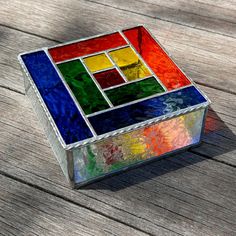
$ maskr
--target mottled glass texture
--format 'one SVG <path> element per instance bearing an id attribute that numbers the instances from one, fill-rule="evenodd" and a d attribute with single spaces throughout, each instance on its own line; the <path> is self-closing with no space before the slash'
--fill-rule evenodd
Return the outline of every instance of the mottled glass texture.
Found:
<path id="1" fill-rule="evenodd" d="M 127 43 L 119 33 L 114 33 L 112 34 L 111 34 L 90 39 L 69 44 L 56 47 L 49 49 L 49 52 L 54 62 L 59 62 L 77 57 L 79 57 L 98 52 L 126 45 Z"/>
<path id="2" fill-rule="evenodd" d="M 23 59 L 36 84 L 52 115 L 57 120 L 58 128 L 63 134 L 62 136 L 67 144 L 93 137 L 91 133 L 95 132 L 98 136 L 134 125 L 138 125 L 143 122 L 206 102 L 206 100 L 194 86 L 183 87 L 191 83 L 169 57 L 165 52 L 144 27 L 139 26 L 130 29 L 124 30 L 122 36 L 119 32 L 54 47 L 48 50 L 54 62 L 50 61 L 50 58 L 43 51 L 24 55 Z M 66 122 L 59 119 L 59 109 Z M 69 118 L 65 118 L 64 113 L 69 112 L 66 110 L 70 110 Z M 31 58 L 30 55 L 34 55 L 32 62 L 28 59 L 26 64 L 26 58 Z M 37 70 L 42 79 L 38 76 L 38 82 L 35 75 Z M 40 85 L 44 83 L 44 90 L 40 90 Z M 80 111 L 87 116 L 82 118 Z M 75 129 L 74 119 L 78 121 Z M 50 95 L 51 103 L 46 99 Z M 42 60 L 47 61 L 44 66 Z M 180 88 L 176 91 L 170 90 Z M 56 89 L 60 86 L 60 91 Z M 66 97 L 70 98 L 68 101 Z"/>
<path id="3" fill-rule="evenodd" d="M 74 174 L 75 182 L 78 183 L 96 178 L 106 174 L 120 170 L 125 167 L 127 167 L 144 161 L 165 154 L 190 145 L 197 144 L 200 140 L 201 130 L 204 114 L 204 109 L 196 111 L 152 125 L 141 129 L 135 130 L 129 133 L 123 134 L 83 147 L 79 150 L 74 150 Z"/>
<path id="4" fill-rule="evenodd" d="M 89 138 L 93 136 L 90 130 L 76 106 L 63 83 L 57 73 L 54 67 L 47 56 L 44 51 L 38 51 L 33 53 L 27 54 L 22 56 L 22 59 L 32 78 L 37 88 L 53 119 L 57 126 L 60 133 L 66 144 L 68 144 L 79 141 Z"/>
<path id="5" fill-rule="evenodd" d="M 35 108 L 44 124 L 52 124 L 45 127 L 52 148 L 65 174 L 72 184 L 79 186 L 107 175 L 132 167 L 137 164 L 186 148 L 199 143 L 204 124 L 205 115 L 209 101 L 181 71 L 174 63 L 167 54 L 144 27 L 140 26 L 124 30 L 122 35 L 118 32 L 57 46 L 52 48 L 25 54 L 20 59 L 23 69 L 27 68 L 30 75 L 25 84 L 27 93 L 34 101 Z M 62 145 L 55 129 L 56 127 L 67 146 Z M 51 116 L 47 118 L 46 114 L 40 114 L 45 112 L 44 105 L 46 106 Z M 43 99 L 36 102 L 37 97 L 36 87 Z"/>
<path id="6" fill-rule="evenodd" d="M 115 106 L 119 105 L 133 101 L 150 96 L 154 94 L 157 94 L 165 91 L 164 90 L 163 88 L 157 81 L 154 77 L 152 77 L 146 79 L 128 84 L 123 84 L 125 85 L 109 90 L 105 92 L 109 99 L 112 103 Z"/>
<path id="7" fill-rule="evenodd" d="M 188 108 L 201 103 L 206 102 L 206 100 L 199 92 L 194 86 L 192 86 L 175 91 L 155 97 L 129 105 L 105 112 L 101 114 L 96 115 L 89 117 L 89 120 L 97 134 L 102 134 L 122 128 L 158 117 L 164 115 L 170 114 L 179 110 Z"/>
<path id="8" fill-rule="evenodd" d="M 129 81 L 130 81 L 143 78 L 151 75 L 151 73 L 148 69 L 143 63 L 138 56 L 130 47 L 125 47 L 127 48 L 124 48 L 112 51 L 109 54 L 118 67 L 119 67 Z"/>
<path id="9" fill-rule="evenodd" d="M 113 66 L 113 65 L 106 55 L 104 54 L 105 53 L 101 54 L 89 57 L 83 59 L 85 64 L 90 71 L 93 72 L 100 70 L 106 69 Z"/>
<path id="10" fill-rule="evenodd" d="M 74 60 L 68 62 L 62 63 L 57 65 L 65 80 L 66 81 L 83 110 L 85 114 L 89 114 L 95 112 L 109 108 L 109 105 L 96 85 L 86 70 L 84 66 L 80 60 Z"/>
<path id="11" fill-rule="evenodd" d="M 95 73 L 94 76 L 95 77 L 97 81 L 103 89 L 118 85 L 126 82 L 124 80 L 122 77 L 116 69 L 111 69 L 101 72 Z"/>
<path id="12" fill-rule="evenodd" d="M 175 89 L 180 87 L 185 86 L 190 84 L 190 82 L 187 78 L 181 71 L 174 63 L 167 54 L 149 33 L 144 27 L 141 26 L 122 31 L 124 34 L 142 57 L 147 64 L 159 78 L 169 91 L 170 90 Z"/>

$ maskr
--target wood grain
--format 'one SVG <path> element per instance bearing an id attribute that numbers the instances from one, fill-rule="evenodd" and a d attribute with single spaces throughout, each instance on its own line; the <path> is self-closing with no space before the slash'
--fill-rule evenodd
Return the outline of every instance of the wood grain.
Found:
<path id="1" fill-rule="evenodd" d="M 174 23 L 135 13 L 117 9 L 109 6 L 101 6 L 101 4 L 84 1 L 80 1 L 72 0 L 68 1 L 58 0 L 56 4 L 51 3 L 44 3 L 38 0 L 33 1 L 34 8 L 31 8 L 32 0 L 21 1 L 17 0 L 11 1 L 0 10 L 2 24 L 46 38 L 59 41 L 65 41 L 115 30 L 130 25 L 145 23 L 147 26 L 172 55 L 181 68 L 192 78 L 199 83 L 208 85 L 225 91 L 229 91 L 235 93 L 236 82 L 232 79 L 236 72 L 235 62 L 236 54 L 236 39 L 232 37 L 198 29 Z M 26 42 L 16 51 L 24 51 L 24 45 L 35 45 L 30 41 Z M 10 15 L 14 15 L 17 20 L 12 22 L 10 19 Z M 208 24 L 214 25 L 212 22 Z"/>
<path id="2" fill-rule="evenodd" d="M 65 231 L 67 235 L 109 235 L 113 234 L 120 235 L 148 235 L 123 224 L 117 222 L 85 208 L 66 201 L 62 199 L 31 187 L 27 185 L 11 179 L 4 176 L 0 175 L 1 186 L 0 187 L 0 217 L 1 233 L 5 235 L 12 235 L 12 231 L 16 235 L 65 235 Z"/>
<path id="3" fill-rule="evenodd" d="M 236 179 L 235 175 L 236 159 L 236 83 L 234 79 L 236 72 L 235 62 L 236 54 L 235 1 L 202 1 L 170 0 L 162 1 L 156 0 L 138 1 L 84 0 L 55 0 L 44 2 L 37 0 L 13 0 L 7 2 L 0 0 L 0 114 L 0 176 L 1 180 L 0 191 L 0 235 L 148 235 L 236 235 L 236 218 Z M 114 30 L 144 22 L 173 56 L 178 65 L 199 84 L 213 102 L 209 111 L 202 145 L 187 152 L 170 157 L 93 184 L 76 191 L 70 189 L 55 158 L 29 101 L 24 95 L 22 75 L 16 57 L 18 53 L 41 47 L 53 45 L 60 42 Z"/>
<path id="4" fill-rule="evenodd" d="M 183 154 L 158 162 L 153 163 L 144 167 L 92 185 L 86 189 L 77 191 L 69 190 L 56 161 L 53 156 L 38 122 L 26 97 L 5 89 L 0 89 L 3 115 L 0 120 L 2 128 L 0 142 L 2 155 L 0 167 L 1 171 L 40 188 L 46 189 L 55 194 L 106 215 L 108 217 L 112 212 L 112 217 L 135 228 L 143 229 L 145 232 L 153 234 L 158 231 L 162 233 L 173 232 L 181 234 L 184 230 L 195 235 L 199 232 L 204 235 L 213 235 L 218 232 L 231 234 L 235 230 L 234 215 L 236 210 L 235 201 L 236 192 L 234 188 L 236 181 L 233 167 L 201 157 L 190 152 Z M 226 154 L 234 160 L 235 151 L 231 149 L 219 152 L 214 158 L 220 161 L 225 159 Z M 225 126 L 219 128 L 223 129 L 227 126 L 235 130 L 230 123 L 230 117 L 219 123 L 225 122 Z M 227 94 L 228 102 L 234 95 Z M 235 148 L 235 136 L 232 142 Z M 211 214 L 219 211 L 220 215 Z M 219 104 L 215 109 L 221 109 Z M 207 129 L 212 132 L 212 126 Z M 150 223 L 150 217 L 154 220 Z"/>
<path id="5" fill-rule="evenodd" d="M 235 38 L 236 30 L 236 8 L 232 3 L 228 5 L 223 5 L 212 3 L 209 1 L 204 1 L 170 0 L 163 1 L 161 0 L 142 0 L 134 1 L 136 0 L 127 1 L 123 0 L 119 1 L 109 0 L 95 1 L 97 0 L 91 0 L 91 2 L 96 2 L 97 4 L 101 4 L 126 11 L 148 16 L 148 17 L 178 24 L 189 27 L 211 32 L 218 34 L 226 35 Z"/>

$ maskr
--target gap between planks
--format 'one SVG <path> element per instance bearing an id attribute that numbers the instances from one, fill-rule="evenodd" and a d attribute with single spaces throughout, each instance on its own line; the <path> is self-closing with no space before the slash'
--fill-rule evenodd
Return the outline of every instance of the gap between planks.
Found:
<path id="1" fill-rule="evenodd" d="M 52 41 L 57 42 L 55 40 Z M 40 35 L 39 37 L 41 37 Z M 33 34 L 32 33 L 32 35 L 33 35 Z M 36 36 L 37 36 L 37 35 L 36 34 Z M 42 36 L 42 38 L 43 38 L 43 37 Z M 42 191 L 43 191 L 43 190 L 42 189 Z M 99 213 L 100 215 L 100 212 Z"/>
<path id="2" fill-rule="evenodd" d="M 71 199 L 64 196 L 58 194 L 50 190 L 31 183 L 23 180 L 19 178 L 4 172 L 0 170 L 0 175 L 11 179 L 38 190 L 49 194 L 55 197 L 68 202 L 75 205 L 85 209 L 89 210 L 105 217 L 106 218 L 110 219 L 119 223 L 127 226 L 133 229 L 141 232 L 145 234 L 151 235 L 150 233 L 143 230 L 132 225 L 127 224 L 124 220 L 123 222 L 118 219 L 108 215 L 104 214 L 101 212 L 83 205 Z M 170 231 L 172 230 L 168 229 L 166 230 Z M 174 233 L 178 234 L 179 233 L 174 232 Z"/>
<path id="3" fill-rule="evenodd" d="M 51 225 L 55 234 L 51 235 L 65 235 L 64 232 L 70 232 L 67 228 L 68 223 L 72 223 L 70 226 L 71 233 L 79 229 L 81 234 L 86 233 L 86 235 L 104 235 L 104 232 L 108 232 L 120 229 L 120 235 L 122 231 L 132 233 L 130 232 L 140 235 L 148 235 L 145 230 L 139 229 L 135 229 L 135 227 L 129 225 L 111 217 L 97 212 L 77 203 L 72 200 L 68 200 L 60 196 L 58 196 L 49 192 L 44 189 L 40 189 L 33 185 L 28 184 L 1 173 L 0 173 L 2 184 L 0 188 L 3 189 L 2 194 L 3 197 L 0 196 L 0 202 L 6 202 L 7 207 L 4 214 L 0 218 L 0 222 L 2 222 L 1 218 L 6 219 L 5 221 L 9 220 L 8 227 L 14 227 L 14 230 L 20 230 L 20 227 L 15 228 L 14 223 L 22 225 L 24 233 L 29 233 L 32 226 L 33 233 L 43 230 L 52 230 L 47 225 Z M 39 217 L 43 215 L 46 220 L 46 225 L 44 226 L 45 221 L 41 218 L 38 218 L 42 220 L 37 225 L 37 220 L 33 221 L 35 211 Z M 24 212 L 17 214 L 22 208 L 27 210 L 30 208 L 32 215 L 28 215 Z M 6 211 L 9 208 L 14 210 L 9 214 L 10 215 L 10 220 Z M 65 216 L 58 214 L 60 211 L 65 212 Z M 32 220 L 33 225 L 28 225 L 28 223 Z M 83 224 L 84 216 L 87 216 L 86 220 Z M 73 223 L 75 223 L 77 227 L 73 228 Z M 58 224 L 61 220 L 64 225 Z M 23 222 L 18 222 L 20 217 Z M 59 210 L 55 210 L 58 206 L 60 206 Z M 31 193 L 37 193 L 35 196 Z M 7 189 L 10 184 L 11 188 Z M 34 224 L 39 227 L 35 228 Z M 8 198 L 4 198 L 4 194 Z M 4 210 L 4 206 L 0 210 Z M 5 213 L 8 216 L 5 218 Z M 10 214 L 15 214 L 12 217 Z M 20 191 L 16 191 L 20 188 Z M 42 233 L 38 234 L 42 236 Z M 77 233 L 72 235 L 78 235 Z M 90 225 L 92 222 L 93 226 Z M 65 208 L 64 210 L 60 208 Z"/>
<path id="4" fill-rule="evenodd" d="M 4 24 L 0 24 L 0 26 L 11 29 L 12 30 L 24 33 L 25 34 L 35 36 L 39 38 L 49 40 L 53 42 L 57 43 L 59 44 L 64 42 L 62 41 L 53 39 L 43 36 L 29 32 L 13 27 Z M 210 84 L 202 83 L 203 82 L 193 81 L 198 85 L 200 85 L 211 88 L 224 92 L 234 95 L 236 95 L 236 92 L 227 90 L 227 89 L 217 87 Z M 24 95 L 25 93 L 19 90 L 12 88 L 11 88 L 8 86 L 0 85 L 1 89 L 2 88 L 8 89 L 17 93 L 23 94 Z M 94 36 L 96 36 L 95 34 Z"/>
<path id="5" fill-rule="evenodd" d="M 104 6 L 114 9 L 122 11 L 127 12 L 138 15 L 147 17 L 152 19 L 159 20 L 165 22 L 173 23 L 174 24 L 179 25 L 190 28 L 195 29 L 196 29 L 207 32 L 217 34 L 219 35 L 228 37 L 236 39 L 234 36 L 218 32 L 210 30 L 204 29 L 200 27 L 194 27 L 190 25 L 174 21 L 161 18 L 162 17 L 153 16 L 139 12 L 133 10 L 125 9 L 114 6 L 107 4 L 92 0 L 86 0 L 89 2 Z M 230 23 L 232 23 L 231 21 Z"/>

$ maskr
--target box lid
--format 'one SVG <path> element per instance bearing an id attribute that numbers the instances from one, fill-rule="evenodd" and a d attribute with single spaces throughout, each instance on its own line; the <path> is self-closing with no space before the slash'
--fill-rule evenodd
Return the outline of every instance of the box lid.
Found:
<path id="1" fill-rule="evenodd" d="M 209 105 L 210 101 L 183 72 L 177 66 L 160 44 L 143 25 L 106 34 L 96 36 L 30 52 L 20 54 L 18 58 L 32 85 L 63 147 L 68 149 L 89 143 L 146 126 L 156 122 L 180 115 Z"/>

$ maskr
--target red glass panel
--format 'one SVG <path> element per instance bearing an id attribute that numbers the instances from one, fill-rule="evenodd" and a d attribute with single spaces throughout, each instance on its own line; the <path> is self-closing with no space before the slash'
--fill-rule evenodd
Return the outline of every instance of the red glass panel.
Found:
<path id="1" fill-rule="evenodd" d="M 125 40 L 123 38 L 119 33 L 114 33 L 112 34 L 98 37 L 70 44 L 49 49 L 49 52 L 54 61 L 55 62 L 59 62 L 77 57 L 84 56 L 88 54 L 95 53 L 101 51 L 106 50 L 117 47 L 122 46 L 127 44 Z"/>
<path id="2" fill-rule="evenodd" d="M 160 46 L 152 37 L 144 27 L 140 26 L 131 29 L 125 30 L 123 32 L 145 61 L 154 72 L 159 78 L 169 91 L 170 90 L 181 87 L 187 85 L 191 83 L 186 77 L 174 63 Z"/>
<path id="3" fill-rule="evenodd" d="M 101 72 L 94 74 L 94 76 L 100 85 L 103 89 L 106 88 L 120 84 L 125 82 L 119 73 L 116 69 L 113 69 L 109 70 Z"/>

